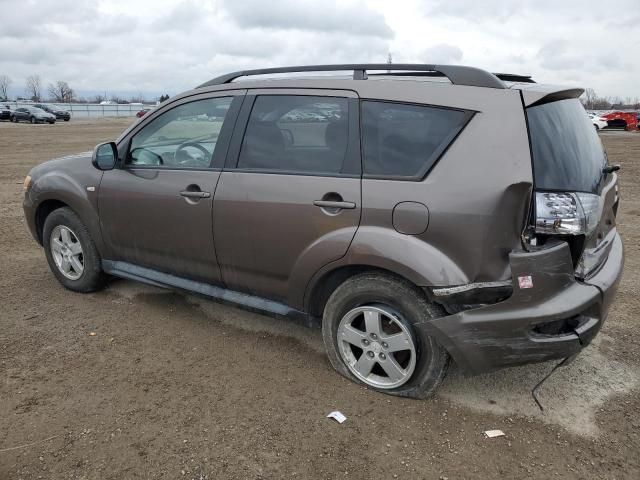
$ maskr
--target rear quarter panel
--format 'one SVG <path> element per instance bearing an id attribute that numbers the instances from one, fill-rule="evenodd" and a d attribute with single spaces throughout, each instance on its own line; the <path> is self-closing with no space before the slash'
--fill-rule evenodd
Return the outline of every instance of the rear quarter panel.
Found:
<path id="1" fill-rule="evenodd" d="M 359 97 L 466 109 L 476 112 L 467 126 L 422 181 L 362 179 L 363 206 L 361 224 L 346 256 L 326 266 L 311 279 L 307 292 L 328 272 L 345 265 L 370 265 L 387 269 L 403 276 L 419 286 L 447 286 L 486 281 L 504 280 L 510 277 L 508 255 L 512 250 L 520 248 L 520 237 L 528 214 L 533 182 L 527 127 L 519 91 L 459 86 L 445 84 L 408 81 L 402 83 L 378 80 L 363 82 L 358 89 Z M 429 211 L 428 228 L 418 235 L 405 235 L 395 230 L 392 221 L 392 211 L 397 204 L 406 201 L 425 204 Z"/>

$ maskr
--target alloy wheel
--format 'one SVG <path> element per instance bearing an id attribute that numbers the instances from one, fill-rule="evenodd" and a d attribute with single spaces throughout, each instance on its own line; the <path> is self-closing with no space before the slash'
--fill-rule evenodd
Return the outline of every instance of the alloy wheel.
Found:
<path id="1" fill-rule="evenodd" d="M 50 239 L 50 249 L 55 263 L 59 271 L 67 278 L 71 280 L 78 280 L 82 275 L 84 271 L 84 259 L 82 246 L 77 236 L 68 226 L 58 225 L 52 231 Z"/>
<path id="2" fill-rule="evenodd" d="M 347 313 L 341 320 L 337 332 L 337 337 L 340 355 L 352 374 L 368 385 L 381 389 L 391 389 L 401 386 L 411 378 L 416 366 L 416 345 L 412 334 L 397 312 L 385 305 L 369 305 L 355 308 Z"/>

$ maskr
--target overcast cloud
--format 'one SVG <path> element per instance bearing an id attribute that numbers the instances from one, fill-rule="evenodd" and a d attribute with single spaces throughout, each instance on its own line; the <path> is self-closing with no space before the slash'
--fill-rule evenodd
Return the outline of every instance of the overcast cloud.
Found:
<path id="1" fill-rule="evenodd" d="M 175 94 L 199 84 L 219 74 L 239 69 L 315 63 L 384 62 L 390 51 L 395 62 L 453 63 L 473 65 L 493 71 L 529 74 L 546 83 L 574 84 L 595 89 L 598 94 L 640 98 L 640 0 L 617 0 L 611 3 L 600 0 L 433 0 L 427 1 L 351 0 L 216 0 L 0 0 L 0 73 L 11 77 L 13 95 L 23 95 L 26 76 L 40 74 L 44 84 L 65 79 L 78 93 L 88 95 L 96 92 L 142 94 L 152 97 L 165 92 Z"/>

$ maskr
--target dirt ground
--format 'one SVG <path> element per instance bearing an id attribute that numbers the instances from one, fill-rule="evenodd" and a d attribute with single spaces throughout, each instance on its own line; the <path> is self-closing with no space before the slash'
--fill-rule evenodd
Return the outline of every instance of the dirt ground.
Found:
<path id="1" fill-rule="evenodd" d="M 439 396 L 427 401 L 400 399 L 376 393 L 345 380 L 332 370 L 323 353 L 320 331 L 128 281 L 115 281 L 103 292 L 85 295 L 68 292 L 53 279 L 41 250 L 28 234 L 21 209 L 23 178 L 31 167 L 54 156 L 88 150 L 98 142 L 114 139 L 131 119 L 60 122 L 54 126 L 0 123 L 0 397 L 0 479 L 82 479 L 177 478 L 193 479 L 324 478 L 557 478 L 640 479 L 640 341 L 638 336 L 640 239 L 640 134 L 608 132 L 601 134 L 612 163 L 621 163 L 622 204 L 618 222 L 627 248 L 626 272 L 613 310 L 597 341 L 547 382 L 540 393 L 546 412 L 539 413 L 528 391 L 554 365 L 546 364 L 510 369 L 469 379 L 452 370 Z M 334 409 L 349 417 L 343 425 L 324 417 Z M 487 439 L 481 433 L 488 429 L 503 429 L 505 437 Z"/>

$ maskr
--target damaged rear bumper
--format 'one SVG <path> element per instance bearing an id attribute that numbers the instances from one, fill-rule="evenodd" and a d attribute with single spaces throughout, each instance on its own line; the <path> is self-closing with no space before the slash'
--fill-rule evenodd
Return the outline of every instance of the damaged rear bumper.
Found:
<path id="1" fill-rule="evenodd" d="M 596 274 L 584 282 L 576 280 L 569 247 L 563 242 L 549 248 L 531 252 L 514 252 L 510 254 L 513 294 L 507 299 L 498 303 L 460 312 L 456 314 L 422 322 L 415 325 L 418 333 L 434 336 L 447 350 L 461 368 L 471 373 L 482 373 L 502 367 L 543 361 L 575 355 L 591 342 L 602 326 L 616 292 L 623 268 L 624 256 L 622 241 L 616 232 L 608 259 Z M 531 276 L 533 288 L 519 288 L 518 277 Z"/>

